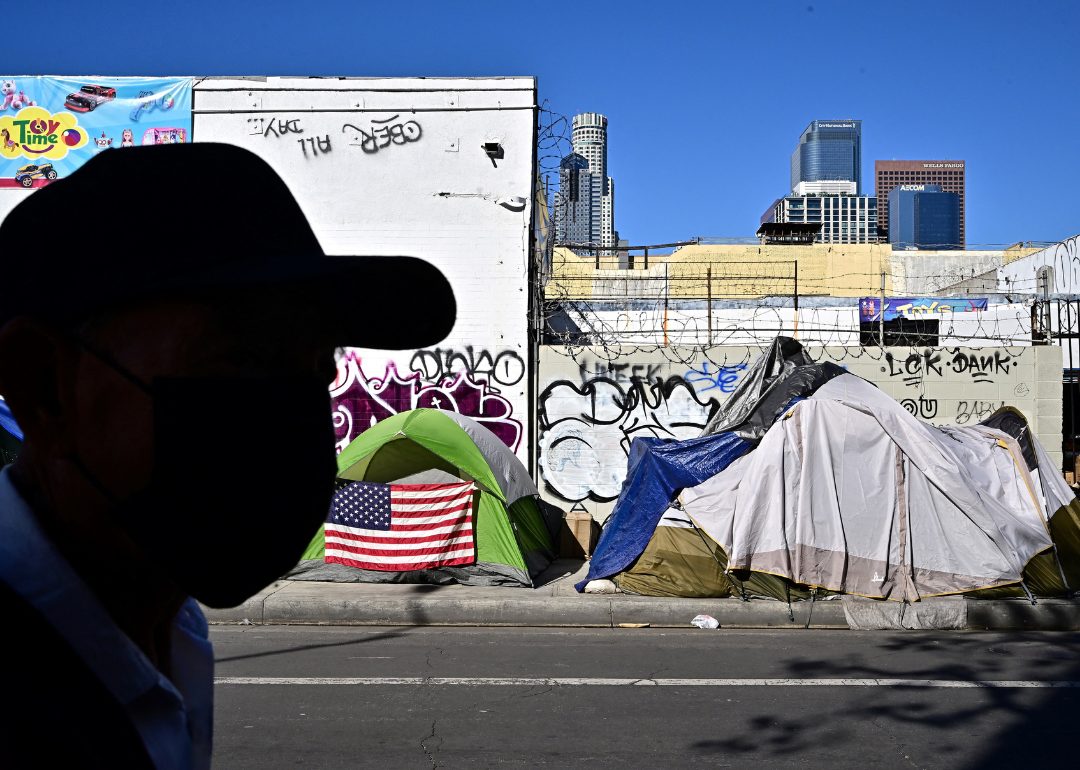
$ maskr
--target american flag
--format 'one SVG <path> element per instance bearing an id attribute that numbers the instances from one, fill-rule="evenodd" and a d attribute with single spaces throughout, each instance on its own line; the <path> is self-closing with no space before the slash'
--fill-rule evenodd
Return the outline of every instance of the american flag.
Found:
<path id="1" fill-rule="evenodd" d="M 473 483 L 424 485 L 388 485 L 356 481 L 335 493 L 325 527 L 325 561 L 371 570 L 404 571 L 475 563 L 475 556 L 472 507 Z"/>

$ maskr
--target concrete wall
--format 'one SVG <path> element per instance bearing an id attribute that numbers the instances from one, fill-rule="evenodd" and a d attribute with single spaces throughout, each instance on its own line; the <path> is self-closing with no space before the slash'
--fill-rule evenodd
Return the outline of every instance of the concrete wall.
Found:
<path id="1" fill-rule="evenodd" d="M 624 478 L 629 447 L 634 437 L 690 438 L 698 435 L 715 405 L 726 400 L 761 352 L 761 347 L 713 347 L 703 354 L 700 348 L 663 348 L 651 353 L 615 349 L 583 348 L 570 357 L 565 347 L 542 346 L 539 365 L 538 446 L 541 492 L 546 499 L 565 508 L 579 501 L 601 521 L 609 514 Z M 816 360 L 830 360 L 879 386 L 915 416 L 932 424 L 975 424 L 1004 404 L 1019 407 L 1057 465 L 1061 465 L 1062 425 L 1061 349 L 1057 347 L 981 348 L 898 348 L 820 347 L 808 349 Z"/>
<path id="2" fill-rule="evenodd" d="M 420 406 L 454 409 L 481 420 L 528 460 L 527 284 L 534 167 L 535 81 L 531 78 L 439 79 L 325 79 L 271 78 L 255 80 L 208 79 L 197 83 L 194 94 L 194 140 L 239 144 L 263 157 L 289 184 L 327 253 L 342 255 L 408 255 L 424 258 L 439 267 L 452 283 L 458 303 L 458 319 L 452 335 L 433 350 L 393 352 L 352 349 L 340 363 L 335 393 L 337 435 L 342 446 L 367 427 L 393 413 Z M 408 285 L 378 289 L 396 293 L 402 315 L 425 312 L 411 304 Z M 504 156 L 493 161 L 480 147 L 484 142 L 499 142 Z M 229 174 L 228 169 L 207 169 L 207 184 Z"/>
<path id="3" fill-rule="evenodd" d="M 893 288 L 894 296 L 919 296 L 955 293 L 970 293 L 962 284 L 977 276 L 996 270 L 1013 261 L 1036 250 L 1029 247 L 1014 247 L 1003 250 L 993 250 L 893 251 L 889 261 L 889 268 L 894 279 Z M 999 292 L 994 280 L 982 294 Z"/>

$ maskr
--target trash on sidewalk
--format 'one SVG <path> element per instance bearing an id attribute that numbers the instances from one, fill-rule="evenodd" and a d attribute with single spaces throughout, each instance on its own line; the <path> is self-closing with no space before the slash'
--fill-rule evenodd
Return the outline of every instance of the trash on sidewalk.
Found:
<path id="1" fill-rule="evenodd" d="M 606 579 L 588 581 L 585 587 L 584 593 L 599 594 L 616 594 L 616 586 L 613 581 Z"/>
<path id="2" fill-rule="evenodd" d="M 651 623 L 618 623 L 619 627 L 624 628 L 646 628 L 650 627 Z"/>
<path id="3" fill-rule="evenodd" d="M 696 616 L 691 622 L 692 625 L 703 629 L 717 629 L 720 625 L 716 619 L 709 615 L 702 614 Z"/>

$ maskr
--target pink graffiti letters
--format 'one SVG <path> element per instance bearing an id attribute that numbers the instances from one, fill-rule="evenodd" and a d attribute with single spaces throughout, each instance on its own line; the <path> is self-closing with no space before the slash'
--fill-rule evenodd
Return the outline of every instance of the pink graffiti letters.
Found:
<path id="1" fill-rule="evenodd" d="M 394 414 L 418 408 L 430 408 L 456 412 L 472 418 L 492 431 L 511 449 L 518 450 L 523 430 L 520 422 L 512 418 L 513 409 L 509 401 L 489 388 L 486 382 L 477 380 L 468 372 L 462 371 L 433 382 L 425 382 L 419 371 L 402 377 L 393 361 L 386 362 L 381 377 L 365 375 L 360 357 L 349 351 L 338 363 L 338 377 L 331 390 L 337 445 L 339 451 L 362 432 Z"/>

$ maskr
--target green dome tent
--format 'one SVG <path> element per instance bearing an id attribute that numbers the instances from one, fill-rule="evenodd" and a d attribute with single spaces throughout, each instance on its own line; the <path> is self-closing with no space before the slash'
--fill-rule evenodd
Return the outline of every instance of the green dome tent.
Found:
<path id="1" fill-rule="evenodd" d="M 551 536 L 537 501 L 539 493 L 521 462 L 497 436 L 476 422 L 460 414 L 433 409 L 418 409 L 397 414 L 375 425 L 353 440 L 338 456 L 338 478 L 344 482 L 362 481 L 380 483 L 418 484 L 445 483 L 465 480 L 474 482 L 479 492 L 474 496 L 476 556 L 475 564 L 401 572 L 377 571 L 324 562 L 325 536 L 321 528 L 298 564 L 286 579 L 341 582 L 458 583 L 470 585 L 532 585 L 532 577 L 545 569 L 554 558 Z"/>

